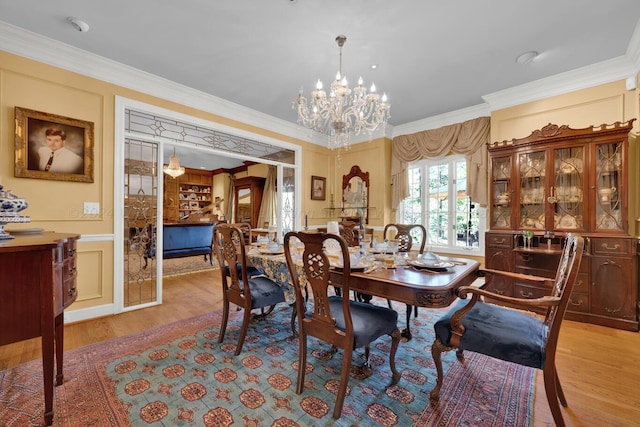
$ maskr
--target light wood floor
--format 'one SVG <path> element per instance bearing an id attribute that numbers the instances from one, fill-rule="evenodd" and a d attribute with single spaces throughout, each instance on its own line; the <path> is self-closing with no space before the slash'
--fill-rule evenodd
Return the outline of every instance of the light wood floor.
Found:
<path id="1" fill-rule="evenodd" d="M 576 322 L 565 321 L 562 328 L 557 359 L 558 370 L 569 407 L 562 410 L 567 426 L 640 426 L 640 334 Z M 163 305 L 113 316 L 67 325 L 65 329 L 65 351 L 110 338 L 130 334 L 158 325 L 194 316 L 221 307 L 218 270 L 172 277 L 164 279 L 164 301 Z M 40 339 L 34 339 L 0 347 L 0 369 L 6 369 L 24 362 L 40 358 Z M 534 409 L 534 426 L 550 426 L 554 425 L 547 403 L 542 378 L 539 371 L 536 382 L 536 395 Z"/>

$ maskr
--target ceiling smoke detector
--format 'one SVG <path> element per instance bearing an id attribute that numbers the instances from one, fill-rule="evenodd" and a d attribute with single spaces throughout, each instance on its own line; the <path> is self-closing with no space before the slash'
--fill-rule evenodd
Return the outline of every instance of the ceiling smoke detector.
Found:
<path id="1" fill-rule="evenodd" d="M 538 52 L 534 51 L 529 51 L 520 55 L 516 58 L 516 62 L 521 65 L 526 65 L 530 63 L 539 55 Z"/>
<path id="2" fill-rule="evenodd" d="M 76 30 L 80 32 L 85 32 L 89 31 L 90 27 L 86 22 L 78 18 L 74 17 L 69 17 L 68 16 L 67 21 L 71 23 Z"/>

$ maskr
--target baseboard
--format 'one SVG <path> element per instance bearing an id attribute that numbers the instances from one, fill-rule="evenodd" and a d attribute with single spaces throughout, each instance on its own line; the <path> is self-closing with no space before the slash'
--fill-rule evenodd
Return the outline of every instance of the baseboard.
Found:
<path id="1" fill-rule="evenodd" d="M 108 304 L 100 306 L 92 307 L 84 309 L 70 310 L 65 310 L 64 315 L 64 323 L 67 324 L 91 319 L 101 317 L 108 316 L 116 314 L 116 309 L 115 304 Z"/>

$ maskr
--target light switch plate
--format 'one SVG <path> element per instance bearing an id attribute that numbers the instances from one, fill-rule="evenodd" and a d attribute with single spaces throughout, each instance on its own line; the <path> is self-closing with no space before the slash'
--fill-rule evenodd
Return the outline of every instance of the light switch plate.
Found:
<path id="1" fill-rule="evenodd" d="M 85 215 L 98 215 L 100 210 L 100 203 L 98 202 L 84 202 L 83 211 Z"/>

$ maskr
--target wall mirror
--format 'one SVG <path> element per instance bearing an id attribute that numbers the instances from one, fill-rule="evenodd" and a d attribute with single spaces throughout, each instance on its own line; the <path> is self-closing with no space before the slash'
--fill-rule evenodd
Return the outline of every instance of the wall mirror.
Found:
<path id="1" fill-rule="evenodd" d="M 236 222 L 242 222 L 251 223 L 251 203 L 250 196 L 251 190 L 247 188 L 243 188 L 241 189 L 237 189 L 237 199 L 238 205 Z"/>
<path id="2" fill-rule="evenodd" d="M 340 216 L 344 220 L 353 221 L 357 223 L 361 220 L 368 225 L 369 201 L 369 172 L 364 172 L 355 164 L 347 175 L 343 175 L 342 188 L 342 211 Z"/>

